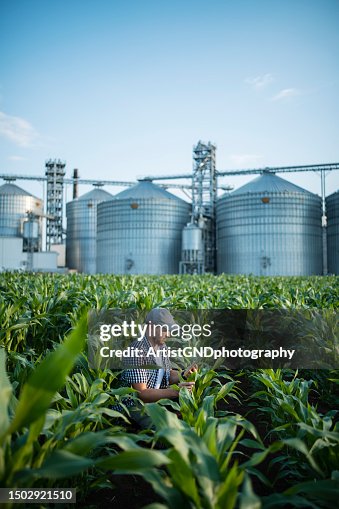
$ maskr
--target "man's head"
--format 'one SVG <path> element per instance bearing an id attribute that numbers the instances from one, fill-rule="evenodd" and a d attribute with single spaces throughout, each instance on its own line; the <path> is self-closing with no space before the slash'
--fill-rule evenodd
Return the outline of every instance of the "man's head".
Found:
<path id="1" fill-rule="evenodd" d="M 147 315 L 145 321 L 146 324 L 150 324 L 147 330 L 147 337 L 152 339 L 155 343 L 160 345 L 164 343 L 166 339 L 170 336 L 171 331 L 176 324 L 172 315 L 167 309 L 163 308 L 153 308 Z"/>

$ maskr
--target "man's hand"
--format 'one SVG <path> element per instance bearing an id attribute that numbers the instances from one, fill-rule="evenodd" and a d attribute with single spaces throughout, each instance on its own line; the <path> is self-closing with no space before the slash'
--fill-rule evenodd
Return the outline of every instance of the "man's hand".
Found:
<path id="1" fill-rule="evenodd" d="M 186 378 L 192 374 L 198 371 L 198 367 L 195 363 L 193 364 L 185 370 L 183 374 L 184 378 Z"/>
<path id="2" fill-rule="evenodd" d="M 196 382 L 182 382 L 178 384 L 178 386 L 181 390 L 181 388 L 185 388 L 190 392 L 192 392 L 193 387 L 195 383 Z"/>
<path id="3" fill-rule="evenodd" d="M 181 379 L 182 378 L 186 378 L 192 374 L 196 372 L 197 372 L 198 368 L 197 364 L 193 364 L 188 368 L 180 372 L 176 370 L 172 369 L 170 373 L 170 384 L 177 384 Z"/>

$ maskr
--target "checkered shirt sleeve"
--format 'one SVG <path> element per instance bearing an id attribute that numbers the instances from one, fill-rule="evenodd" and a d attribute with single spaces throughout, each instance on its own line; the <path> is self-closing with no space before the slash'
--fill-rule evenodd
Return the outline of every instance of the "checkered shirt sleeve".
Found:
<path id="1" fill-rule="evenodd" d="M 155 388 L 157 381 L 158 369 L 147 369 L 142 367 L 146 365 L 156 364 L 155 358 L 150 357 L 146 357 L 150 345 L 147 339 L 145 337 L 141 342 L 136 341 L 131 344 L 131 347 L 137 348 L 143 351 L 144 355 L 141 357 L 133 357 L 129 358 L 128 363 L 129 366 L 136 366 L 131 369 L 125 369 L 121 375 L 122 381 L 125 386 L 130 386 L 135 383 L 145 383 L 148 388 Z M 171 365 L 168 358 L 162 355 L 162 359 L 165 371 L 160 387 L 165 389 L 169 383 Z"/>

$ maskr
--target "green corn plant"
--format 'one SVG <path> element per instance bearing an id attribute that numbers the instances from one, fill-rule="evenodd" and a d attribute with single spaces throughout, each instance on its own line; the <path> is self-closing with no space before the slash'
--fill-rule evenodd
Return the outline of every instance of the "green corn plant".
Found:
<path id="1" fill-rule="evenodd" d="M 58 342 L 75 323 L 85 308 L 93 308 L 97 309 L 114 307 L 147 309 L 156 306 L 161 306 L 182 309 L 237 308 L 249 309 L 276 308 L 302 309 L 315 308 L 337 309 L 339 300 L 337 279 L 333 277 L 323 277 L 267 278 L 223 275 L 216 277 L 211 275 L 197 276 L 89 276 L 77 274 L 65 276 L 57 274 L 43 274 L 35 275 L 2 273 L 0 277 L 1 298 L 0 307 L 4 319 L 8 321 L 5 328 L 7 332 L 0 339 L 3 345 L 7 334 L 8 349 L 21 351 L 26 342 L 31 342 L 38 338 L 42 348 L 47 347 L 50 341 Z M 49 335 L 44 334 L 46 327 L 49 327 Z"/>
<path id="2" fill-rule="evenodd" d="M 22 390 L 13 416 L 10 416 L 8 410 L 11 398 L 12 388 L 6 374 L 5 365 L 5 354 L 3 349 L 0 350 L 1 359 L 2 387 L 1 396 L 2 418 L 0 430 L 0 444 L 1 448 L 0 473 L 2 482 L 13 482 L 17 471 L 27 466 L 27 457 L 32 457 L 34 440 L 38 437 L 44 423 L 44 417 L 49 407 L 57 388 L 62 385 L 67 374 L 72 367 L 75 357 L 83 347 L 86 331 L 83 321 L 77 329 L 60 348 L 44 360 L 35 371 L 24 386 Z M 22 447 L 11 455 L 10 453 L 17 439 L 19 432 L 23 432 Z"/>
<path id="3" fill-rule="evenodd" d="M 339 489 L 339 473 L 337 470 L 329 480 L 313 480 L 295 484 L 283 492 L 270 495 L 262 498 L 262 505 L 263 509 L 271 509 L 291 507 L 304 509 L 305 508 L 317 509 L 321 508 L 328 509 L 336 509 L 338 505 Z"/>
<path id="4" fill-rule="evenodd" d="M 230 376 L 224 373 L 219 374 L 212 370 L 203 369 L 194 373 L 188 377 L 188 381 L 195 381 L 195 384 L 191 392 L 184 390 L 180 390 L 179 395 L 179 410 L 184 420 L 191 425 L 195 425 L 198 414 L 201 413 L 201 409 L 205 407 L 204 403 L 208 401 L 209 412 L 214 415 L 218 401 L 224 400 L 228 397 L 233 398 L 239 401 L 238 396 L 239 391 L 236 386 L 237 382 Z M 224 412 L 218 412 L 218 415 L 222 415 Z M 225 383 L 226 379 L 230 381 Z"/>
<path id="5" fill-rule="evenodd" d="M 301 380 L 296 377 L 297 371 L 291 381 L 283 381 L 283 371 L 264 370 L 253 375 L 256 380 L 262 382 L 265 386 L 265 390 L 254 393 L 252 398 L 258 398 L 262 403 L 255 407 L 269 415 L 273 428 L 270 433 L 277 435 L 288 448 L 288 452 L 280 455 L 273 461 L 282 465 L 280 473 L 277 478 L 285 477 L 287 471 L 295 478 L 305 478 L 316 475 L 320 479 L 328 479 L 339 466 L 339 424 L 332 421 L 337 411 L 330 411 L 324 416 L 318 413 L 314 407 L 308 403 L 308 396 L 312 381 Z M 296 452 L 291 454 L 291 450 Z"/>
<path id="6" fill-rule="evenodd" d="M 135 394 L 134 390 L 129 388 L 105 389 L 105 381 L 102 379 L 96 379 L 89 385 L 85 376 L 80 373 L 75 373 L 71 377 L 67 377 L 63 392 L 64 396 L 58 391 L 53 398 L 53 409 L 50 409 L 47 415 L 49 433 L 62 439 L 65 434 L 69 436 L 75 436 L 84 431 L 95 431 L 110 428 L 117 419 L 123 420 L 126 424 L 130 422 L 126 416 L 130 415 L 128 409 L 120 399 L 129 394 Z M 124 410 L 124 414 L 110 408 L 118 402 Z"/>
<path id="7" fill-rule="evenodd" d="M 314 407 L 308 403 L 308 395 L 313 382 L 297 378 L 297 370 L 291 380 L 284 380 L 283 376 L 284 370 L 278 370 L 268 369 L 266 370 L 259 370 L 251 376 L 254 380 L 264 385 L 266 389 L 255 392 L 252 396 L 253 399 L 257 399 L 261 403 L 252 402 L 252 406 L 269 415 L 276 432 L 284 433 L 287 437 L 291 432 L 294 437 L 295 423 L 304 422 L 313 423 L 318 417 Z"/>
<path id="8" fill-rule="evenodd" d="M 256 392 L 251 396 L 266 404 L 263 408 L 259 403 L 254 403 L 255 407 L 269 414 L 276 431 L 282 434 L 285 432 L 287 437 L 295 435 L 297 427 L 301 428 L 304 424 L 320 430 L 324 429 L 328 429 L 328 422 L 332 423 L 332 418 L 335 413 L 331 412 L 324 416 L 318 413 L 315 407 L 308 402 L 309 395 L 312 385 L 314 385 L 313 380 L 306 380 L 297 378 L 297 370 L 291 380 L 284 380 L 284 370 L 261 370 L 253 374 L 253 378 L 265 385 L 265 390 Z M 300 431 L 299 435 L 302 439 L 305 435 Z"/>
<path id="9" fill-rule="evenodd" d="M 323 429 L 317 429 L 304 423 L 299 423 L 300 429 L 306 433 L 304 439 L 297 438 L 286 439 L 283 442 L 303 454 L 312 468 L 312 472 L 307 472 L 309 476 L 313 476 L 315 470 L 320 478 L 330 478 L 333 473 L 338 469 L 339 463 L 339 423 L 332 424 L 332 419 L 325 419 Z"/>
<path id="10" fill-rule="evenodd" d="M 67 477 L 78 474 L 92 466 L 93 461 L 85 457 L 88 447 L 82 451 L 80 444 L 86 439 L 81 436 L 77 437 L 64 449 L 64 442 L 53 439 L 54 448 L 39 441 L 43 436 L 43 430 L 47 413 L 55 394 L 62 386 L 73 365 L 76 358 L 83 348 L 86 335 L 86 322 L 83 318 L 77 327 L 56 351 L 48 355 L 35 370 L 23 387 L 17 403 L 13 405 L 12 396 L 12 387 L 6 374 L 5 365 L 5 351 L 0 348 L 0 486 L 5 487 L 32 486 L 39 476 L 44 475 L 52 479 Z M 106 437 L 99 434 L 97 441 L 92 433 L 88 440 L 93 446 L 106 441 Z"/>
<path id="11" fill-rule="evenodd" d="M 253 425 L 239 416 L 220 419 L 213 417 L 207 417 L 203 432 L 199 434 L 185 422 L 178 419 L 176 415 L 157 403 L 146 404 L 146 412 L 151 418 L 156 427 L 155 439 L 169 446 L 164 452 L 169 461 L 164 465 L 165 469 L 139 472 L 152 486 L 155 492 L 162 497 L 166 505 L 156 504 L 149 507 L 157 507 L 176 508 L 181 507 L 205 509 L 232 509 L 240 502 L 243 509 L 249 502 L 255 505 L 252 507 L 260 507 L 260 500 L 253 492 L 248 472 L 255 475 L 255 467 L 265 459 L 271 452 L 279 449 L 282 444 L 275 444 L 268 448 L 264 447 Z M 244 439 L 242 446 L 247 446 L 249 441 L 252 448 L 257 445 L 257 452 L 248 454 L 248 458 L 240 465 L 239 460 L 242 456 L 237 452 L 237 448 L 246 430 L 252 434 L 256 440 Z M 118 444 L 126 451 L 134 451 L 138 446 L 134 443 L 123 441 Z M 117 473 L 127 473 L 134 469 L 132 459 L 127 469 L 119 469 Z"/>
<path id="12" fill-rule="evenodd" d="M 12 381 L 12 386 L 14 391 L 18 388 L 22 387 L 27 380 L 29 376 L 34 370 L 36 366 L 41 360 L 42 355 L 38 355 L 34 349 L 27 349 L 24 353 L 20 353 L 13 351 L 7 352 L 7 360 L 8 372 Z"/>
<path id="13" fill-rule="evenodd" d="M 179 392 L 179 401 L 175 402 L 167 399 L 160 400 L 159 404 L 171 407 L 175 411 L 180 414 L 183 420 L 192 426 L 196 426 L 204 416 L 225 415 L 226 412 L 216 410 L 218 401 L 224 400 L 228 397 L 238 399 L 238 390 L 236 387 L 237 382 L 231 377 L 223 372 L 219 374 L 212 370 L 203 369 L 191 374 L 186 380 L 196 382 L 191 392 L 182 387 Z M 172 386 L 179 390 L 179 386 L 174 385 Z M 228 383 L 222 383 L 226 380 L 230 380 Z"/>
<path id="14" fill-rule="evenodd" d="M 25 346 L 26 332 L 29 326 L 29 318 L 22 316 L 22 312 L 25 308 L 25 298 L 21 296 L 13 303 L 11 303 L 2 298 L 0 304 L 0 318 L 2 326 L 0 333 L 0 344 L 7 349 L 15 352 L 20 350 L 21 345 Z"/>

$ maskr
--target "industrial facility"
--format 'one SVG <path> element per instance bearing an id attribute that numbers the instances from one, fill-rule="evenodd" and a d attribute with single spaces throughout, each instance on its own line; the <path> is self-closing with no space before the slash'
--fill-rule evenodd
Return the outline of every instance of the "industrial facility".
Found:
<path id="1" fill-rule="evenodd" d="M 206 273 L 249 274 L 264 276 L 298 276 L 339 274 L 339 191 L 325 197 L 325 179 L 327 172 L 339 170 L 339 163 L 230 171 L 217 171 L 216 166 L 216 148 L 214 144 L 199 141 L 193 150 L 193 173 L 175 175 L 147 176 L 137 182 L 129 182 L 81 179 L 76 169 L 71 178 L 66 178 L 65 163 L 59 160 L 48 160 L 45 165 L 45 176 L 0 175 L 5 182 L 0 188 L 0 270 L 15 270 L 61 272 L 76 271 L 88 274 L 202 274 Z M 321 196 L 312 193 L 277 175 L 277 173 L 317 171 L 321 176 Z M 32 195 L 13 182 L 20 179 L 43 181 L 45 188 L 46 202 Z M 250 182 L 234 190 L 219 183 L 222 176 L 257 174 Z M 101 188 L 106 185 L 125 187 L 123 191 L 114 195 Z M 73 186 L 73 200 L 65 204 L 65 188 L 68 184 Z M 79 187 L 83 184 L 93 184 L 93 190 L 79 196 Z M 185 191 L 187 201 L 170 192 L 171 187 Z M 180 179 L 189 179 L 191 184 L 179 184 Z"/>

